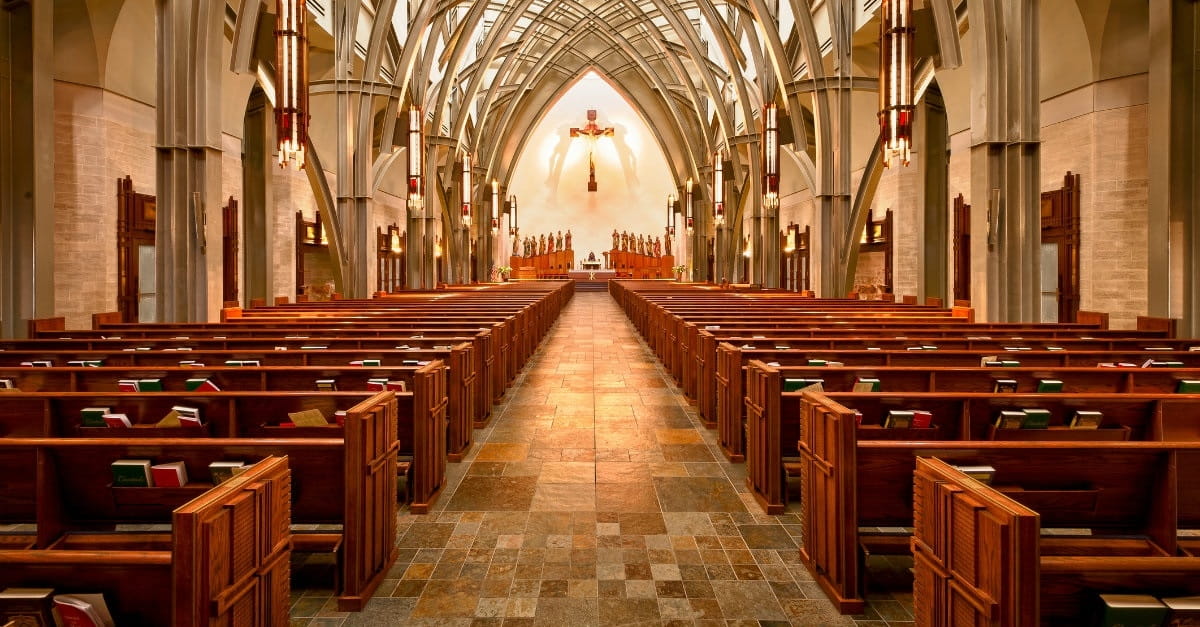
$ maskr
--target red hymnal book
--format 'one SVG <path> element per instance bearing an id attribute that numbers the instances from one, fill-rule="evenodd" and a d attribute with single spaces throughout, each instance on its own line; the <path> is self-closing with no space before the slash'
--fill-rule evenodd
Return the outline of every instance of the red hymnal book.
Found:
<path id="1" fill-rule="evenodd" d="M 914 410 L 911 425 L 912 428 L 927 428 L 931 427 L 932 413 L 928 411 L 918 410 Z"/>
<path id="2" fill-rule="evenodd" d="M 186 467 L 183 461 L 174 462 L 154 465 L 151 466 L 151 473 L 155 487 L 182 487 L 188 483 Z"/>
<path id="3" fill-rule="evenodd" d="M 132 424 L 128 417 L 124 414 L 105 414 L 102 418 L 108 427 L 113 428 L 128 428 L 132 427 Z"/>

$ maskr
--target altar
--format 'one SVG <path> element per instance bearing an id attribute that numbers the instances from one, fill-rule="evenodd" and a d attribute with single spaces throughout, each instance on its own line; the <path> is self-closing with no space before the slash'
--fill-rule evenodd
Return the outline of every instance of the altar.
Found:
<path id="1" fill-rule="evenodd" d="M 575 280 L 605 280 L 617 278 L 618 274 L 615 270 L 605 270 L 597 268 L 598 269 L 575 270 L 567 271 L 568 278 Z"/>
<path id="2" fill-rule="evenodd" d="M 595 259 L 588 259 L 580 262 L 582 269 L 587 270 L 598 270 L 602 268 L 602 261 Z"/>

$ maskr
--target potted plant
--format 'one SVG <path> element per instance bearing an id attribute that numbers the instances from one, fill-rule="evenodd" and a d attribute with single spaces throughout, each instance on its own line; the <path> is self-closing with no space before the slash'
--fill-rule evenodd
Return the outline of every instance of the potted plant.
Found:
<path id="1" fill-rule="evenodd" d="M 500 281 L 503 282 L 507 282 L 512 271 L 512 267 L 505 265 L 497 268 L 497 272 L 499 273 Z"/>
<path id="2" fill-rule="evenodd" d="M 681 264 L 672 267 L 672 271 L 676 274 L 678 282 L 682 282 L 683 273 L 686 271 L 686 266 Z"/>

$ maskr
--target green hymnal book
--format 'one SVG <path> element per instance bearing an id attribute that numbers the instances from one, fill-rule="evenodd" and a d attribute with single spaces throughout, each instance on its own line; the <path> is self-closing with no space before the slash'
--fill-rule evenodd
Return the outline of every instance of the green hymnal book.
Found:
<path id="1" fill-rule="evenodd" d="M 910 428 L 912 425 L 914 412 L 906 410 L 891 410 L 888 413 L 883 426 L 886 428 Z"/>
<path id="2" fill-rule="evenodd" d="M 818 359 L 810 359 L 806 361 L 808 366 L 814 366 L 823 367 L 827 365 L 826 360 Z"/>
<path id="3" fill-rule="evenodd" d="M 1040 409 L 1024 409 L 1024 419 L 1021 424 L 1021 429 L 1045 429 L 1049 427 L 1051 416 L 1050 410 Z"/>
<path id="4" fill-rule="evenodd" d="M 993 383 L 993 393 L 1016 393 L 1018 389 L 1018 381 L 1011 379 L 996 379 Z"/>
<path id="5" fill-rule="evenodd" d="M 855 383 L 852 389 L 853 392 L 877 392 L 881 391 L 881 384 L 880 379 L 868 377 L 859 377 Z"/>
<path id="6" fill-rule="evenodd" d="M 1037 392 L 1042 393 L 1057 393 L 1063 391 L 1063 383 L 1061 380 L 1053 379 L 1040 379 L 1037 388 Z"/>
<path id="7" fill-rule="evenodd" d="M 1079 410 L 1075 412 L 1069 425 L 1073 429 L 1097 429 L 1100 427 L 1103 417 L 1101 412 L 1089 410 Z"/>
<path id="8" fill-rule="evenodd" d="M 163 391 L 163 386 L 160 378 L 146 378 L 138 380 L 137 385 L 138 392 L 150 392 Z"/>
<path id="9" fill-rule="evenodd" d="M 1025 412 L 1019 411 L 1005 410 L 1000 412 L 994 424 L 995 428 L 1000 429 L 1015 429 L 1020 428 L 1025 419 Z"/>
<path id="10" fill-rule="evenodd" d="M 218 391 L 221 389 L 207 377 L 198 377 L 196 378 L 190 378 L 185 381 L 185 386 L 188 391 Z"/>
<path id="11" fill-rule="evenodd" d="M 1020 362 L 1016 360 L 999 360 L 999 366 L 1004 367 L 1020 367 Z"/>
<path id="12" fill-rule="evenodd" d="M 122 487 L 147 487 L 152 486 L 150 470 L 151 461 L 144 459 L 125 459 L 112 462 L 111 467 L 113 486 Z"/>
<path id="13" fill-rule="evenodd" d="M 1161 602 L 1169 609 L 1169 616 L 1165 624 L 1166 627 L 1192 627 L 1200 624 L 1200 596 L 1191 596 L 1187 597 L 1162 598 Z"/>
<path id="14" fill-rule="evenodd" d="M 0 624 L 22 627 L 56 627 L 57 623 L 53 611 L 53 597 L 54 590 L 49 588 L 25 588 L 9 587 L 0 592 Z"/>
<path id="15" fill-rule="evenodd" d="M 355 366 L 372 367 L 381 367 L 381 360 L 377 359 L 364 359 L 362 360 L 356 360 L 349 362 L 349 365 Z"/>
<path id="16" fill-rule="evenodd" d="M 419 360 L 411 359 L 406 359 L 401 362 L 402 366 L 415 366 L 419 365 Z"/>
<path id="17" fill-rule="evenodd" d="M 209 470 L 213 485 L 219 484 L 230 479 L 237 474 L 245 470 L 246 466 L 244 461 L 214 461 L 209 464 Z"/>
<path id="18" fill-rule="evenodd" d="M 806 390 L 817 392 L 823 392 L 824 379 L 792 378 L 785 378 L 783 381 L 783 392 L 794 392 Z"/>
<path id="19" fill-rule="evenodd" d="M 78 367 L 101 367 L 103 364 L 103 360 L 72 360 L 67 362 L 67 366 Z"/>
<path id="20" fill-rule="evenodd" d="M 1099 619 L 1096 624 L 1102 627 L 1160 627 L 1168 613 L 1168 608 L 1155 597 L 1148 595 L 1124 594 L 1099 594 Z"/>
<path id="21" fill-rule="evenodd" d="M 90 407 L 81 409 L 81 425 L 87 427 L 106 427 L 107 425 L 104 420 L 104 415 L 111 413 L 111 408 L 107 407 Z"/>
<path id="22" fill-rule="evenodd" d="M 318 391 L 337 391 L 336 380 L 331 378 L 329 379 L 320 379 L 316 380 L 316 386 Z"/>
<path id="23" fill-rule="evenodd" d="M 989 465 L 965 465 L 956 467 L 959 471 L 971 478 L 982 483 L 990 485 L 995 475 L 995 468 Z"/>
<path id="24" fill-rule="evenodd" d="M 1187 379 L 1178 381 L 1176 393 L 1195 394 L 1200 394 L 1200 380 L 1185 380 Z"/>

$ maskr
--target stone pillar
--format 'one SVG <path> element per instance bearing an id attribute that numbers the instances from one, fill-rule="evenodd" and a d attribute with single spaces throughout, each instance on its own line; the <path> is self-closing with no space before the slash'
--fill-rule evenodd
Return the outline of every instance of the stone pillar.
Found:
<path id="1" fill-rule="evenodd" d="M 0 337 L 25 337 L 27 319 L 53 316 L 54 312 L 54 113 L 53 91 L 54 51 L 53 3 L 33 1 L 0 9 Z"/>
<path id="2" fill-rule="evenodd" d="M 1033 0 L 970 0 L 968 4 L 973 46 L 971 154 L 972 234 L 978 234 L 979 246 L 972 241 L 972 284 L 982 289 L 973 289 L 973 305 L 982 321 L 1036 321 L 1040 319 L 1039 283 L 1040 229 L 1040 175 L 1037 1 Z"/>
<path id="3" fill-rule="evenodd" d="M 215 321 L 221 304 L 221 192 L 221 85 L 224 6 L 203 0 L 161 0 L 157 5 L 158 82 L 156 179 L 157 187 L 156 254 L 157 315 L 161 322 Z"/>
<path id="4" fill-rule="evenodd" d="M 814 114 L 818 138 L 814 203 L 816 208 L 814 231 L 820 233 L 819 257 L 812 257 L 818 264 L 820 282 L 813 286 L 819 289 L 819 296 L 828 298 L 845 296 L 852 277 L 848 277 L 847 261 L 845 254 L 846 230 L 852 207 L 850 157 L 850 151 L 837 148 L 851 146 L 851 83 L 848 75 L 841 78 L 831 77 L 823 88 L 814 91 L 813 98 L 821 103 Z"/>
<path id="5" fill-rule="evenodd" d="M 1200 277 L 1200 219 L 1196 214 L 1200 207 L 1200 185 L 1194 180 L 1200 163 L 1200 101 L 1198 97 L 1200 64 L 1200 4 L 1187 0 L 1164 0 L 1149 4 L 1150 34 L 1150 85 L 1149 140 L 1152 147 L 1149 157 L 1148 261 L 1147 290 L 1149 315 L 1181 317 L 1180 335 L 1200 337 L 1200 291 L 1195 284 Z M 1182 294 L 1172 294 L 1177 285 L 1182 285 Z"/>

